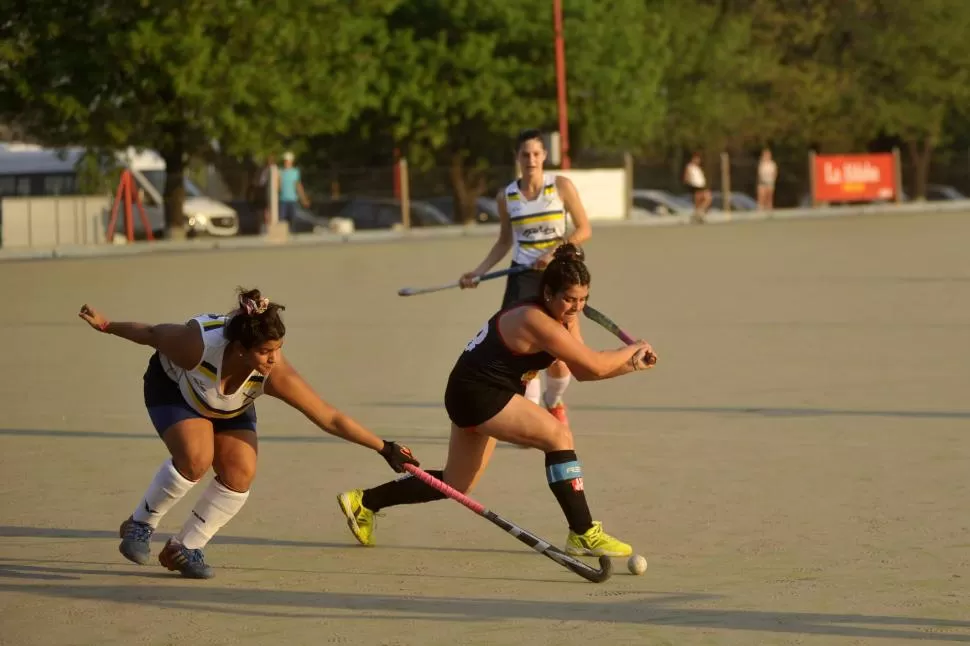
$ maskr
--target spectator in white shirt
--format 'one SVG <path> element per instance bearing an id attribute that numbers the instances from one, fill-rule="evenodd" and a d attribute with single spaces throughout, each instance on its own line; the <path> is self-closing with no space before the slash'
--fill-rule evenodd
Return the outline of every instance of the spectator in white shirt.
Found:
<path id="1" fill-rule="evenodd" d="M 703 216 L 709 209 L 712 203 L 712 197 L 711 192 L 706 184 L 706 179 L 701 164 L 701 156 L 699 152 L 694 152 L 684 171 L 683 181 L 687 189 L 692 195 L 695 212 L 695 216 L 703 221 Z"/>
<path id="2" fill-rule="evenodd" d="M 766 148 L 762 151 L 758 167 L 757 199 L 760 210 L 771 210 L 773 207 L 773 199 L 778 170 L 776 162 L 773 160 L 771 151 Z"/>

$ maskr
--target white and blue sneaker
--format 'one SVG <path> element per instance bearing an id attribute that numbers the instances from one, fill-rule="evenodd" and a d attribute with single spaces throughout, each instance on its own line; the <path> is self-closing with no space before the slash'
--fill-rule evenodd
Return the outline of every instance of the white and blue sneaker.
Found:
<path id="1" fill-rule="evenodd" d="M 179 571 L 183 577 L 197 579 L 206 579 L 214 577 L 214 571 L 205 562 L 202 549 L 188 549 L 174 538 L 169 538 L 159 556 L 159 561 L 163 566 L 172 571 Z"/>
<path id="2" fill-rule="evenodd" d="M 119 550 L 128 560 L 141 565 L 149 564 L 151 554 L 150 541 L 155 529 L 147 523 L 135 521 L 131 516 L 120 525 L 119 535 L 122 540 L 119 546 Z"/>

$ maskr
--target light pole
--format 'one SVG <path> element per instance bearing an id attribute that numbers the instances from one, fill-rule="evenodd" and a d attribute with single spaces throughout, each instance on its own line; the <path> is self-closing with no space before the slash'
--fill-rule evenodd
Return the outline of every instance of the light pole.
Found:
<path id="1" fill-rule="evenodd" d="M 568 123 L 566 92 L 566 75 L 561 0 L 553 0 L 557 89 L 557 94 L 561 156 L 561 167 L 566 170 L 571 167 L 569 154 Z"/>

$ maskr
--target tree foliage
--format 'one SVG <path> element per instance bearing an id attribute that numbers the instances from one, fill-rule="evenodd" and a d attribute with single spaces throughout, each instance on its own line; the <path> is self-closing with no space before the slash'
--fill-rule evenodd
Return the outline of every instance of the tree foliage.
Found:
<path id="1" fill-rule="evenodd" d="M 922 197 L 925 191 L 932 151 L 947 141 L 948 134 L 945 127 L 953 114 L 966 119 L 970 114 L 970 47 L 967 36 L 970 32 L 970 3 L 948 0 L 928 0 L 917 4 L 899 0 L 884 0 L 870 7 L 867 18 L 860 26 L 859 46 L 854 51 L 856 63 L 864 73 L 858 76 L 867 100 L 866 106 L 876 127 L 883 133 L 898 138 L 908 147 L 914 170 L 916 195 Z"/>
<path id="2" fill-rule="evenodd" d="M 181 222 L 182 176 L 187 157 L 215 150 L 228 155 L 247 155 L 277 147 L 281 139 L 342 129 L 360 110 L 377 102 L 375 82 L 380 72 L 381 51 L 387 42 L 383 14 L 390 6 L 383 0 L 362 0 L 351 7 L 341 0 L 313 0 L 302 3 L 278 2 L 271 7 L 255 0 L 51 0 L 43 2 L 17 1 L 0 32 L 0 50 L 5 64 L 0 68 L 0 116 L 43 134 L 44 142 L 54 145 L 70 143 L 119 148 L 129 146 L 156 148 L 166 160 L 168 175 L 165 196 L 167 222 L 177 227 Z"/>
<path id="3" fill-rule="evenodd" d="M 512 137 L 524 127 L 558 127 L 552 3 L 517 3 L 504 0 L 279 0 L 269 4 L 252 0 L 44 0 L 5 0 L 0 20 L 0 120 L 50 145 L 71 144 L 100 148 L 149 147 L 160 150 L 170 170 L 165 199 L 170 224 L 180 222 L 180 188 L 187 158 L 196 156 L 249 169 L 253 157 L 289 144 L 305 150 L 310 163 L 365 165 L 389 162 L 395 148 L 406 155 L 413 168 L 448 167 L 454 194 L 466 213 L 484 188 L 487 167 L 512 165 Z M 970 141 L 970 3 L 962 0 L 615 0 L 563 0 L 571 153 L 627 151 L 666 159 L 687 149 L 749 151 L 766 143 L 792 150 L 848 151 L 863 149 L 879 138 L 904 145 L 914 163 L 920 194 L 933 153 L 953 138 Z"/>
<path id="4" fill-rule="evenodd" d="M 499 0 L 413 0 L 400 5 L 386 19 L 391 39 L 384 58 L 383 100 L 380 105 L 364 110 L 349 131 L 365 144 L 364 155 L 399 148 L 413 167 L 448 166 L 456 203 L 462 207 L 465 219 L 471 219 L 475 200 L 487 186 L 485 169 L 494 164 L 512 165 L 514 136 L 529 126 L 555 131 L 558 119 L 553 18 L 551 8 Z M 591 147 L 622 149 L 647 145 L 660 126 L 664 103 L 658 91 L 665 55 L 665 27 L 641 5 L 625 1 L 570 0 L 564 15 L 571 133 Z M 344 155 L 354 146 L 344 136 L 320 141 L 322 149 Z M 641 34 L 647 27 L 659 37 L 645 40 Z"/>

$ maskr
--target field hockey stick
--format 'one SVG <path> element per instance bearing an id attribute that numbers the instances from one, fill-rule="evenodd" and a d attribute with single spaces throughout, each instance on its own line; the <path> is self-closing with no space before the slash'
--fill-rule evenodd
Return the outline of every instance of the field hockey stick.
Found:
<path id="1" fill-rule="evenodd" d="M 612 563 L 608 556 L 599 557 L 600 569 L 595 568 L 578 559 L 572 557 L 540 538 L 489 510 L 476 501 L 459 492 L 447 484 L 411 464 L 404 464 L 405 468 L 412 474 L 428 485 L 487 519 L 536 551 L 589 581 L 599 583 L 606 581 L 612 575 Z"/>
<path id="2" fill-rule="evenodd" d="M 616 323 L 603 313 L 585 304 L 583 311 L 586 316 L 606 329 L 628 345 L 635 343 L 633 338 L 619 327 Z"/>
<path id="3" fill-rule="evenodd" d="M 587 317 L 597 323 L 616 336 L 627 345 L 631 345 L 635 343 L 634 339 L 607 316 L 594 308 L 586 305 L 583 310 Z M 648 366 L 656 365 L 656 355 L 651 353 L 651 356 L 648 361 Z"/>
<path id="4" fill-rule="evenodd" d="M 411 296 L 415 295 L 436 292 L 461 286 L 459 280 L 445 284 L 431 287 L 411 288 L 401 288 L 398 292 L 398 296 Z M 477 284 L 481 282 L 504 276 L 515 274 L 528 270 L 529 266 L 524 265 L 504 269 L 484 274 L 473 281 Z"/>

